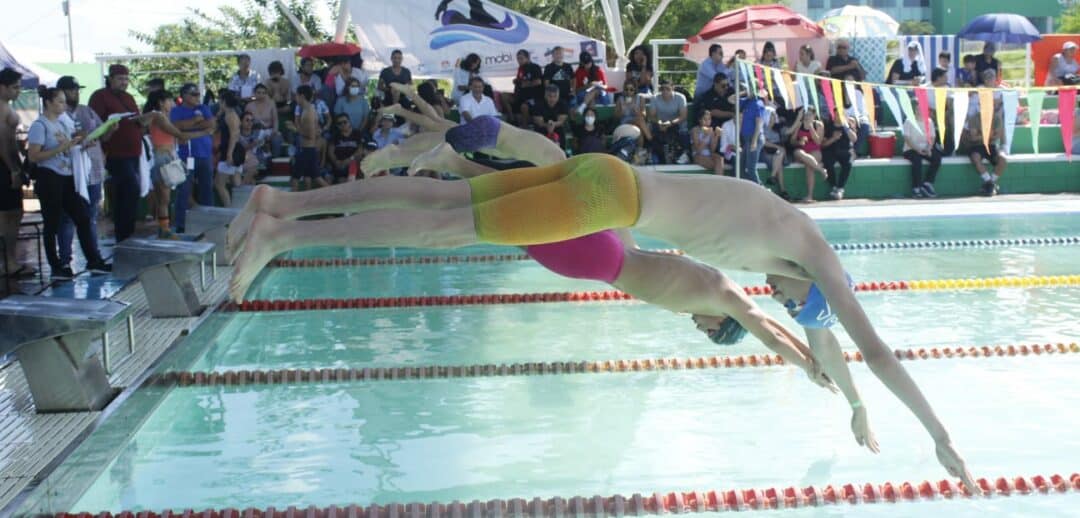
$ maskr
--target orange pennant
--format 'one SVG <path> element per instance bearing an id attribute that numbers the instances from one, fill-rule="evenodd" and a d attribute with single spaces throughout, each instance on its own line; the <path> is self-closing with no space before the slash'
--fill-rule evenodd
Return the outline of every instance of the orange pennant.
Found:
<path id="1" fill-rule="evenodd" d="M 861 83 L 861 87 L 863 94 L 863 99 L 865 111 L 870 123 L 872 130 L 876 132 L 876 116 L 873 91 L 871 84 L 867 83 Z"/>
<path id="2" fill-rule="evenodd" d="M 981 88 L 978 91 L 980 116 L 982 131 L 982 139 L 988 153 L 990 152 L 989 146 L 994 112 L 993 97 L 993 91 L 989 89 Z"/>

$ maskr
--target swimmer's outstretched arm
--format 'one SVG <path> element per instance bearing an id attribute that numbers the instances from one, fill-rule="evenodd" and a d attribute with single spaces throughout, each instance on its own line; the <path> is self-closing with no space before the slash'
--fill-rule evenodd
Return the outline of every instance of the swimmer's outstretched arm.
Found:
<path id="1" fill-rule="evenodd" d="M 807 337 L 812 354 L 820 363 L 823 370 L 837 385 L 853 409 L 853 413 L 851 426 L 858 444 L 866 447 L 876 454 L 879 450 L 878 444 L 869 426 L 866 408 L 863 404 L 859 393 L 853 381 L 849 368 L 834 334 L 828 329 L 805 328 Z"/>
<path id="2" fill-rule="evenodd" d="M 447 123 L 452 127 L 453 123 L 448 121 L 444 118 L 425 100 L 418 94 L 412 84 L 392 83 L 391 88 L 404 95 L 417 106 L 421 114 L 436 123 L 442 122 Z"/>

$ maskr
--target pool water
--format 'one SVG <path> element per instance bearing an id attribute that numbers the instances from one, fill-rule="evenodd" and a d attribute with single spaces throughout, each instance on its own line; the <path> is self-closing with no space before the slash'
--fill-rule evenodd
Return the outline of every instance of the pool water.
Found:
<path id="1" fill-rule="evenodd" d="M 811 384 L 801 371 L 789 367 L 343 383 L 140 389 L 48 478 L 23 509 L 34 512 L 315 506 L 622 494 L 946 479 L 934 455 L 934 445 L 916 419 L 858 362 L 850 366 L 883 451 L 876 455 L 856 445 L 849 429 L 850 412 L 843 399 Z M 258 313 L 219 313 L 161 364 L 161 370 L 214 370 L 443 365 L 759 354 L 767 351 L 751 337 L 732 347 L 718 347 L 703 339 L 688 318 L 635 302 L 606 302 Z M 1080 394 L 1074 384 L 1080 354 L 903 362 L 949 430 L 976 477 L 990 478 L 1074 473 L 1080 463 Z M 1073 287 L 929 292 L 877 292 L 858 295 L 880 334 L 894 348 L 1074 342 L 1080 334 L 1080 302 Z M 473 293 L 515 293 L 607 289 L 603 284 L 562 279 L 527 261 L 490 263 L 267 269 L 250 297 L 291 299 Z M 841 253 L 841 260 L 857 281 L 1080 274 L 1080 246 L 1002 248 Z M 824 221 L 822 229 L 833 243 L 1067 236 L 1080 229 L 1080 214 L 1030 216 Z M 859 506 L 858 516 L 1075 516 L 1080 494 Z M 429 251 L 320 249 L 294 252 L 293 257 L 435 254 Z M 760 513 L 790 516 L 841 516 L 855 511 L 840 507 Z M 793 325 L 775 302 L 759 297 L 762 308 L 786 325 Z M 764 276 L 738 272 L 731 276 L 744 285 L 762 285 Z M 476 247 L 455 253 L 512 253 L 503 247 Z M 855 349 L 843 330 L 837 333 L 845 350 Z M 642 239 L 644 246 L 667 247 L 665 243 Z"/>

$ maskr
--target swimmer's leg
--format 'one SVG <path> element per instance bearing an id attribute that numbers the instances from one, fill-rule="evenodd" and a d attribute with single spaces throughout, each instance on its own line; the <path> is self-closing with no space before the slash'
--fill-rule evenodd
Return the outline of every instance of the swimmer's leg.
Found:
<path id="1" fill-rule="evenodd" d="M 499 129 L 495 147 L 491 154 L 495 156 L 518 159 L 530 162 L 538 166 L 545 166 L 560 162 L 566 159 L 566 153 L 549 138 L 535 131 L 521 129 L 508 124 L 502 124 Z"/>
<path id="2" fill-rule="evenodd" d="M 309 215 L 350 213 L 376 209 L 444 209 L 471 206 L 470 186 L 465 181 L 444 181 L 425 178 L 415 178 L 387 176 L 355 182 L 348 182 L 314 190 L 289 192 L 275 189 L 265 185 L 256 186 L 243 210 L 234 218 L 228 229 L 226 252 L 229 259 L 233 260 L 242 248 L 252 221 L 259 213 L 282 219 L 294 219 Z"/>
<path id="3" fill-rule="evenodd" d="M 240 302 L 253 280 L 271 259 L 281 253 L 298 248 L 315 246 L 372 247 L 400 246 L 426 248 L 454 248 L 477 243 L 472 207 L 452 209 L 386 209 L 369 211 L 360 216 L 347 217 L 313 221 L 293 221 L 278 219 L 266 214 L 257 214 L 250 227 L 249 236 L 237 260 L 229 287 L 231 300 Z"/>
<path id="4" fill-rule="evenodd" d="M 423 131 L 440 132 L 444 131 L 455 126 L 453 122 L 445 119 L 433 119 L 428 116 L 414 112 L 404 108 L 398 104 L 388 106 L 384 107 L 379 110 L 379 114 L 389 114 L 404 118 L 407 121 L 420 127 Z"/>
<path id="5" fill-rule="evenodd" d="M 441 126 L 443 130 L 448 126 L 453 126 L 452 122 L 447 120 L 443 117 L 425 100 L 418 94 L 412 84 L 395 83 L 391 83 L 391 88 L 404 95 L 417 106 L 421 115 L 426 117 L 430 121 Z"/>
<path id="6" fill-rule="evenodd" d="M 430 150 L 444 141 L 444 135 L 440 132 L 421 132 L 408 138 L 398 145 L 390 145 L 369 154 L 361 161 L 361 168 L 367 175 L 390 169 L 409 166 L 413 159 L 422 153 Z"/>
<path id="7" fill-rule="evenodd" d="M 465 158 L 459 154 L 448 144 L 444 142 L 432 149 L 416 157 L 410 165 L 408 172 L 410 176 L 421 170 L 426 170 L 452 172 L 464 178 L 469 178 L 497 171 L 497 170 Z"/>

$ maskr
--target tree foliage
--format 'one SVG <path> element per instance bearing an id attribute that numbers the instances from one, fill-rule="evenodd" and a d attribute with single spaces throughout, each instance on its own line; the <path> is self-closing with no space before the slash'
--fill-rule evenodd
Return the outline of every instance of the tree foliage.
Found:
<path id="1" fill-rule="evenodd" d="M 1062 13 L 1058 22 L 1055 32 L 1059 33 L 1076 34 L 1080 33 L 1080 2 L 1076 2 Z"/>
<path id="2" fill-rule="evenodd" d="M 916 35 L 935 34 L 936 30 L 933 24 L 924 20 L 904 20 L 899 25 L 898 33 L 904 35 Z"/>
<path id="3" fill-rule="evenodd" d="M 189 8 L 190 14 L 179 22 L 159 26 L 153 32 L 145 33 L 132 31 L 131 36 L 150 47 L 154 53 L 296 47 L 304 43 L 302 37 L 278 8 L 273 0 L 243 0 L 233 5 L 221 6 L 216 14 L 196 8 Z M 155 76 L 164 78 L 171 89 L 184 82 L 196 82 L 198 78 L 197 60 L 190 58 L 140 60 L 131 64 L 132 77 L 140 91 L 146 80 Z M 329 39 L 318 18 L 313 0 L 289 0 L 285 4 L 316 41 Z M 236 61 L 227 55 L 204 58 L 206 84 L 212 87 L 223 87 L 228 80 Z M 337 1 L 328 4 L 335 13 Z"/>

